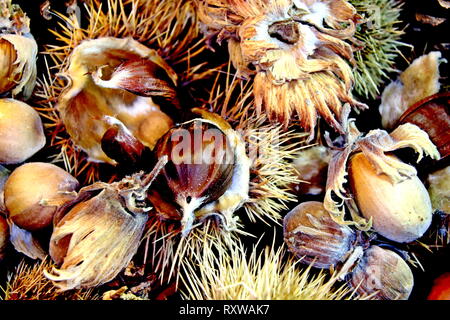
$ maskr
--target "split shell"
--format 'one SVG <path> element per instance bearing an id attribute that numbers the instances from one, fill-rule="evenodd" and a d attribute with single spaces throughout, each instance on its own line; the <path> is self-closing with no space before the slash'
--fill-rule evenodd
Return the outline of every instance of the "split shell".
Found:
<path id="1" fill-rule="evenodd" d="M 26 160 L 43 148 L 46 142 L 42 122 L 37 112 L 32 107 L 25 103 L 14 99 L 0 99 L 0 163 L 5 164 L 15 164 L 20 163 Z"/>

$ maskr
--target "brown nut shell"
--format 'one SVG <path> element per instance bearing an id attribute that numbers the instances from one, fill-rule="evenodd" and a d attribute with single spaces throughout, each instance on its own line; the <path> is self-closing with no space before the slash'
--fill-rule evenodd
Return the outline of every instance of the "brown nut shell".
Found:
<path id="1" fill-rule="evenodd" d="M 356 235 L 348 226 L 340 225 L 334 221 L 321 202 L 311 201 L 302 203 L 297 206 L 286 215 L 283 222 L 284 234 L 284 239 L 290 251 L 301 260 L 302 263 L 311 264 L 317 268 L 328 268 L 338 263 L 343 261 L 351 250 L 356 239 Z"/>
<path id="2" fill-rule="evenodd" d="M 11 220 L 21 228 L 31 231 L 42 229 L 50 225 L 54 215 L 58 206 L 63 204 L 68 201 L 74 196 L 69 193 L 78 188 L 79 184 L 75 178 L 62 169 L 52 164 L 39 162 L 33 162 L 22 165 L 14 170 L 6 182 L 4 190 L 5 204 Z"/>
<path id="3" fill-rule="evenodd" d="M 372 246 L 364 252 L 363 257 L 353 271 L 351 276 L 350 285 L 355 288 L 358 293 L 362 295 L 371 295 L 371 298 L 382 300 L 406 300 L 410 295 L 414 284 L 414 280 L 412 272 L 410 268 L 404 260 L 396 253 L 390 250 L 384 249 L 378 246 Z"/>

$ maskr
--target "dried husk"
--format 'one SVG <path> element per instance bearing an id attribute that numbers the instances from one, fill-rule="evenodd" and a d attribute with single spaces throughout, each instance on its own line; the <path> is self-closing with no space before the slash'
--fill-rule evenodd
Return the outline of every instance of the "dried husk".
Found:
<path id="1" fill-rule="evenodd" d="M 5 184 L 4 191 L 5 205 L 8 211 L 8 216 L 18 227 L 31 231 L 40 230 L 51 225 L 55 213 L 60 206 L 74 198 L 73 192 L 79 187 L 78 181 L 67 172 L 55 165 L 49 163 L 39 162 L 31 162 L 22 165 L 15 169 L 11 174 Z"/>
<path id="2" fill-rule="evenodd" d="M 23 162 L 32 156 L 45 146 L 46 140 L 41 119 L 36 111 L 32 107 L 25 103 L 14 99 L 0 99 L 0 163 L 7 164 L 15 164 Z"/>
<path id="3" fill-rule="evenodd" d="M 434 172 L 429 175 L 427 179 L 428 185 L 428 190 L 430 197 L 433 210 L 439 210 L 448 214 L 450 214 L 450 165 L 444 168 Z"/>
<path id="4" fill-rule="evenodd" d="M 402 258 L 395 252 L 374 245 L 368 248 L 364 253 L 362 258 L 352 272 L 350 284 L 361 296 L 371 296 L 372 299 L 383 300 L 408 300 L 414 285 L 414 280 L 412 272 L 410 268 Z"/>
<path id="5" fill-rule="evenodd" d="M 133 93 L 117 81 L 107 78 L 113 74 L 116 69 L 121 67 L 124 62 L 142 59 L 151 64 L 162 72 L 168 80 L 162 83 L 172 91 L 177 79 L 176 74 L 155 51 L 148 48 L 131 38 L 122 38 L 105 37 L 92 40 L 84 40 L 72 51 L 68 67 L 63 74 L 69 81 L 68 85 L 59 98 L 57 108 L 67 131 L 75 144 L 88 154 L 90 161 L 113 163 L 117 163 L 107 156 L 101 148 L 101 140 L 104 134 L 110 127 L 108 119 L 113 117 L 122 122 L 133 135 L 141 142 L 152 149 L 160 137 L 169 130 L 173 123 L 172 119 L 158 106 L 150 96 L 140 96 Z M 106 80 L 100 79 L 99 70 L 103 70 L 101 73 Z M 124 81 L 139 81 L 140 79 L 132 78 Z M 159 92 L 154 95 L 159 96 Z"/>
<path id="6" fill-rule="evenodd" d="M 54 229 L 50 241 L 49 253 L 53 260 L 58 266 L 49 271 L 45 271 L 45 276 L 54 282 L 55 286 L 64 291 L 76 288 L 89 288 L 103 284 L 111 280 L 126 267 L 138 249 L 148 216 L 147 212 L 152 208 L 145 204 L 145 195 L 148 188 L 168 159 L 163 158 L 158 163 L 153 171 L 147 175 L 140 173 L 125 178 L 121 181 L 110 184 L 99 182 L 81 189 L 76 199 L 67 205 L 60 207 L 54 221 Z"/>
<path id="7" fill-rule="evenodd" d="M 0 76 L 0 93 L 4 93 L 10 91 L 13 97 L 21 94 L 26 101 L 31 95 L 35 86 L 37 71 L 36 62 L 38 50 L 37 44 L 32 36 L 28 37 L 12 34 L 0 35 L 0 54 L 0 66 L 2 67 Z"/>
<path id="8" fill-rule="evenodd" d="M 266 113 L 271 121 L 284 123 L 285 127 L 297 116 L 302 127 L 311 134 L 311 140 L 319 116 L 324 118 L 326 122 L 338 132 L 343 133 L 341 118 L 344 103 L 348 103 L 359 109 L 368 107 L 353 98 L 350 92 L 354 81 L 349 62 L 353 57 L 353 48 L 348 42 L 352 41 L 356 28 L 358 16 L 353 6 L 346 1 L 341 0 L 331 1 L 294 1 L 284 0 L 262 1 L 258 0 L 246 1 L 209 0 L 197 1 L 200 20 L 204 23 L 203 30 L 207 37 L 212 38 L 217 35 L 217 41 L 228 40 L 230 58 L 240 74 L 244 76 L 254 76 L 253 93 L 255 97 L 255 106 L 258 114 Z"/>
<path id="9" fill-rule="evenodd" d="M 405 111 L 415 103 L 438 92 L 440 88 L 439 76 L 439 64 L 445 60 L 441 58 L 442 54 L 438 51 L 433 51 L 414 60 L 408 68 L 400 74 L 399 78 L 388 85 L 384 90 L 382 94 L 382 100 L 379 109 L 382 120 L 382 126 L 388 129 L 392 129 Z"/>
<path id="10" fill-rule="evenodd" d="M 322 202 L 312 201 L 299 204 L 284 217 L 283 227 L 284 231 L 284 240 L 287 245 L 289 250 L 299 259 L 301 263 L 307 264 L 317 268 L 323 268 L 327 269 L 335 266 L 339 263 L 344 261 L 352 250 L 356 240 L 356 233 L 347 226 L 336 223 L 328 212 L 324 208 Z"/>
<path id="11" fill-rule="evenodd" d="M 31 95 L 35 86 L 37 70 L 36 63 L 38 48 L 37 44 L 29 29 L 29 19 L 17 5 L 12 5 L 10 0 L 0 2 L 0 27 L 1 31 L 0 38 L 0 94 L 11 92 L 12 96 L 14 97 L 20 94 L 24 100 L 27 100 Z"/>
<path id="12" fill-rule="evenodd" d="M 48 253 L 43 249 L 42 243 L 35 237 L 33 233 L 27 230 L 20 228 L 9 219 L 8 218 L 8 222 L 10 233 L 10 241 L 13 246 L 15 250 L 21 253 L 34 260 L 38 259 L 40 260 L 44 260 Z"/>
<path id="13" fill-rule="evenodd" d="M 416 125 L 426 132 L 429 136 L 430 140 L 436 145 L 441 155 L 441 160 L 443 163 L 450 154 L 450 92 L 443 92 L 425 98 L 414 104 L 404 112 L 398 121 L 398 125 L 406 123 L 411 123 Z"/>
<path id="14" fill-rule="evenodd" d="M 415 240 L 422 236 L 429 227 L 432 220 L 432 211 L 431 202 L 426 188 L 417 176 L 413 176 L 407 179 L 397 183 L 392 183 L 388 176 L 382 174 L 378 174 L 364 154 L 358 153 L 350 158 L 349 167 L 350 187 L 362 216 L 368 219 L 372 219 L 372 226 L 375 231 L 381 235 L 391 240 L 398 242 L 410 242 Z M 393 156 L 389 156 L 394 161 L 398 160 Z"/>

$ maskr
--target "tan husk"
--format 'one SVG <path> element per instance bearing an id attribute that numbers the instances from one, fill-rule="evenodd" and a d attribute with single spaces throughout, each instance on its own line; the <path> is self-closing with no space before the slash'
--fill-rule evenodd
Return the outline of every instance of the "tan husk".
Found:
<path id="1" fill-rule="evenodd" d="M 45 146 L 46 140 L 41 119 L 36 111 L 32 107 L 25 103 L 14 99 L 0 99 L 0 163 L 11 164 L 21 163 L 29 158 Z"/>
<path id="2" fill-rule="evenodd" d="M 428 185 L 428 192 L 429 192 L 433 210 L 439 210 L 444 212 L 450 215 L 450 193 L 449 195 L 450 188 L 450 165 L 440 170 L 434 172 L 429 175 L 427 179 Z"/>
<path id="3" fill-rule="evenodd" d="M 10 0 L 0 2 L 0 27 L 3 33 L 0 34 L 0 94 L 11 91 L 13 97 L 21 94 L 24 100 L 30 98 L 36 83 L 36 78 L 37 70 L 36 63 L 38 48 L 36 41 L 30 33 L 29 26 L 30 20 L 21 9 L 16 5 L 12 5 Z"/>
<path id="4" fill-rule="evenodd" d="M 145 195 L 151 183 L 168 160 L 164 157 L 158 163 L 152 172 L 147 175 L 140 173 L 125 178 L 121 181 L 110 184 L 99 182 L 81 189 L 76 200 L 68 205 L 61 207 L 56 216 L 54 229 L 50 241 L 50 254 L 53 260 L 59 267 L 45 272 L 46 277 L 53 281 L 55 285 L 63 291 L 78 288 L 87 288 L 97 286 L 112 280 L 118 273 L 126 267 L 138 249 L 148 216 L 147 212 L 152 208 L 145 205 Z"/>
<path id="5" fill-rule="evenodd" d="M 10 241 L 16 251 L 22 253 L 28 257 L 34 260 L 38 259 L 43 261 L 47 255 L 46 251 L 42 248 L 42 244 L 35 237 L 32 232 L 28 231 L 19 227 L 15 224 L 8 218 L 8 222 L 10 233 Z"/>

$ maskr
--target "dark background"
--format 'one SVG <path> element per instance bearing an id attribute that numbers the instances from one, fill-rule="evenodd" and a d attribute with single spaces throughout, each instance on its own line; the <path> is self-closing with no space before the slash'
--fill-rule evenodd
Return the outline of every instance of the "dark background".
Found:
<path id="1" fill-rule="evenodd" d="M 445 58 L 450 62 L 449 49 L 450 38 L 449 33 L 449 21 L 435 27 L 421 23 L 416 20 L 416 13 L 448 18 L 450 9 L 440 7 L 437 0 L 419 1 L 403 1 L 402 21 L 405 34 L 401 40 L 414 46 L 411 48 L 404 48 L 402 55 L 398 57 L 396 63 L 398 70 L 404 70 L 413 59 L 425 53 L 435 50 L 440 50 Z M 431 254 L 422 249 L 417 251 L 426 272 L 414 267 L 415 286 L 410 300 L 422 300 L 426 298 L 435 277 L 445 272 L 450 272 L 450 250 L 446 248 Z M 40 6 L 43 1 L 17 0 L 13 2 L 19 4 L 31 19 L 31 30 L 42 52 L 44 44 L 56 43 L 54 38 L 48 30 L 57 28 L 58 19 L 45 20 L 40 14 Z M 358 127 L 364 131 L 380 127 L 380 117 L 378 113 L 379 98 L 372 101 L 364 100 L 371 108 L 358 116 Z M 270 244 L 274 236 L 264 225 L 248 223 L 248 232 L 258 235 L 265 233 L 264 238 L 268 241 L 263 241 L 261 245 Z M 51 0 L 51 8 L 64 13 L 66 8 L 64 0 Z M 442 83 L 448 88 L 449 67 L 448 63 L 441 66 Z M 44 69 L 43 58 L 38 58 L 38 77 L 42 74 Z M 427 172 L 436 163 L 425 163 L 418 171 Z M 282 242 L 281 228 L 277 228 L 275 236 L 278 244 Z M 395 79 L 396 74 L 392 74 L 390 78 Z M 211 58 L 217 59 L 217 56 L 210 55 Z M 302 200 L 314 200 L 314 198 L 308 199 L 302 198 Z M 390 82 L 386 79 L 385 86 Z"/>

